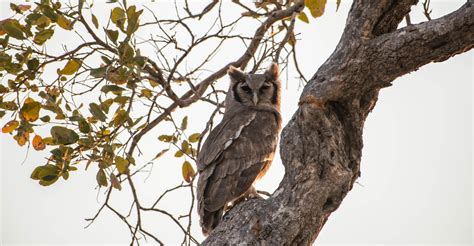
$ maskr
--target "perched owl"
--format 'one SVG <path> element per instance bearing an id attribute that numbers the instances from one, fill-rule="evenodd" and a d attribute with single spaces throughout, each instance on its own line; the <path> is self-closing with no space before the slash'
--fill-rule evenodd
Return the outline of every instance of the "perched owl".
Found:
<path id="1" fill-rule="evenodd" d="M 281 83 L 279 79 L 279 67 L 274 62 L 264 74 L 246 74 L 239 69 L 231 66 L 228 71 L 231 81 L 226 100 L 226 107 L 223 119 L 210 133 L 198 155 L 197 161 L 199 176 L 197 188 L 198 211 L 200 218 L 200 222 L 204 235 L 209 234 L 217 225 L 221 219 L 229 203 L 241 198 L 245 198 L 256 194 L 253 183 L 265 174 L 272 162 L 278 141 L 278 137 L 281 126 L 280 105 Z"/>

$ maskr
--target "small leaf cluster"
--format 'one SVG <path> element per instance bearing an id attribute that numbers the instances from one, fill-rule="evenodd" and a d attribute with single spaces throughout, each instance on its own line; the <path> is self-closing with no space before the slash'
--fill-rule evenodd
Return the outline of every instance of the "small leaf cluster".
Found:
<path id="1" fill-rule="evenodd" d="M 168 143 L 176 147 L 177 149 L 174 155 L 175 158 L 184 158 L 184 162 L 182 164 L 182 174 L 183 178 L 186 182 L 190 183 L 194 177 L 196 173 L 193 167 L 186 158 L 195 159 L 197 155 L 197 151 L 195 147 L 200 139 L 200 133 L 194 133 L 186 137 L 185 131 L 188 125 L 188 118 L 186 115 L 181 121 L 180 126 L 175 125 L 175 133 L 168 135 L 160 135 L 158 138 L 160 141 Z M 170 149 L 167 149 L 157 154 L 155 159 L 163 155 L 163 154 Z"/>

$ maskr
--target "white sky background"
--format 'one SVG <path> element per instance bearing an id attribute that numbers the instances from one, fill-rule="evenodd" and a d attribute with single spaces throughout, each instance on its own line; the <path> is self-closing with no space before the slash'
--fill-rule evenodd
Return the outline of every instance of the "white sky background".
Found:
<path id="1" fill-rule="evenodd" d="M 428 65 L 413 73 L 394 80 L 394 86 L 382 90 L 377 105 L 366 121 L 364 135 L 364 146 L 361 169 L 362 176 L 337 211 L 332 214 L 317 240 L 320 244 L 365 244 L 369 243 L 424 244 L 438 243 L 447 244 L 471 244 L 473 231 L 472 226 L 472 109 L 473 55 L 472 51 L 441 63 Z M 96 167 L 71 173 L 68 181 L 61 180 L 49 187 L 42 187 L 28 177 L 36 165 L 44 164 L 44 158 L 48 153 L 31 150 L 25 163 L 21 164 L 26 154 L 26 148 L 19 148 L 10 135 L 0 135 L 1 147 L 1 237 L 4 244 L 22 243 L 31 244 L 75 243 L 80 244 L 91 243 L 128 244 L 130 237 L 127 227 L 109 211 L 102 214 L 90 228 L 82 229 L 87 223 L 83 220 L 94 215 L 104 198 L 102 190 L 97 193 L 95 175 Z M 300 66 L 308 79 L 333 51 L 341 35 L 351 2 L 343 0 L 339 11 L 335 13 L 335 2 L 329 2 L 324 16 L 308 24 L 297 22 L 297 31 L 302 33 L 298 45 Z M 143 181 L 147 174 L 136 177 L 136 182 L 143 205 L 149 205 L 164 190 L 174 186 L 181 181 L 181 160 L 176 160 L 171 152 L 157 161 L 148 179 Z M 166 243 L 174 245 L 181 242 L 180 231 L 176 225 L 166 217 L 144 213 L 143 218 L 145 227 Z M 292 69 L 283 79 L 288 88 L 283 90 L 282 113 L 284 122 L 288 121 L 296 109 L 300 91 Z M 212 110 L 204 103 L 178 112 L 175 118 L 180 119 L 185 115 L 189 115 L 190 125 L 189 133 L 200 131 Z M 166 125 L 152 131 L 139 145 L 146 156 L 138 160 L 145 162 L 166 146 L 156 140 L 158 136 L 169 131 Z M 269 191 L 275 190 L 283 175 L 283 167 L 278 154 L 274 164 L 257 188 Z M 182 215 L 189 206 L 188 193 L 178 192 L 170 195 L 159 207 Z M 216 69 L 243 53 L 243 45 L 223 47 L 222 55 L 216 56 L 212 63 Z M 432 1 L 433 17 L 439 17 L 458 8 L 464 1 Z M 112 203 L 124 214 L 130 203 L 130 193 L 126 188 L 119 192 L 113 192 Z M 156 15 L 169 13 L 174 10 L 171 2 L 158 2 L 146 6 L 156 6 Z M 53 41 L 53 44 L 78 44 L 78 39 L 66 33 Z M 8 18 L 11 14 L 7 1 L 0 0 L 0 19 Z M 414 23 L 424 20 L 420 5 L 413 10 L 411 16 Z M 108 11 L 97 9 L 99 21 L 103 23 L 108 16 Z M 193 233 L 202 240 L 195 213 Z M 255 28 L 246 26 L 235 32 L 253 33 Z M 239 15 L 235 7 L 227 9 L 228 15 Z M 191 6 L 198 11 L 206 2 Z M 219 82 L 225 88 L 227 84 L 227 77 Z M 207 54 L 204 49 L 194 55 L 201 56 Z M 195 25 L 196 30 L 205 29 L 205 25 Z M 191 57 L 190 66 L 198 61 Z"/>

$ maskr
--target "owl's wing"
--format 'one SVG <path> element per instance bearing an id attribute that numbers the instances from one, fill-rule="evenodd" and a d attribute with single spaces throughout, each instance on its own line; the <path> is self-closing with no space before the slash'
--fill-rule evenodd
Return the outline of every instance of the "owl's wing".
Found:
<path id="1" fill-rule="evenodd" d="M 200 210 L 204 209 L 210 212 L 216 211 L 220 209 L 228 202 L 238 197 L 248 190 L 266 163 L 272 160 L 273 156 L 278 140 L 279 125 L 275 119 L 275 114 L 271 112 L 262 112 L 258 113 L 252 110 L 247 110 L 246 112 L 242 112 L 218 125 L 211 133 L 203 146 L 198 159 L 198 168 L 200 175 L 198 183 L 198 197 Z"/>
<path id="2" fill-rule="evenodd" d="M 226 119 L 219 123 L 210 133 L 208 137 L 204 143 L 199 153 L 198 158 L 198 171 L 201 171 L 218 158 L 226 148 L 228 148 L 233 141 L 238 138 L 243 128 L 247 127 L 256 117 L 256 111 L 241 111 Z"/>

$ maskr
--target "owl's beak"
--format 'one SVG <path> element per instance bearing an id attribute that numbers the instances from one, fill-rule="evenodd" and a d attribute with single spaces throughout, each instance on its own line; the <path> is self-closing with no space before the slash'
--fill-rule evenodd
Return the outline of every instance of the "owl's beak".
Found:
<path id="1" fill-rule="evenodd" d="M 257 105 L 259 100 L 258 97 L 258 93 L 257 92 L 253 92 L 252 103 L 253 101 L 254 105 Z"/>

